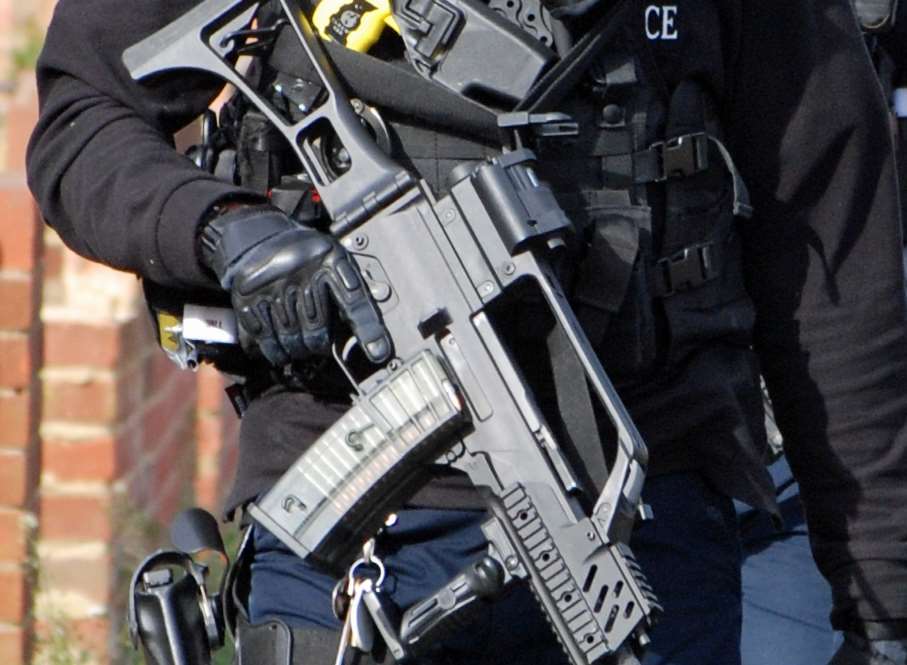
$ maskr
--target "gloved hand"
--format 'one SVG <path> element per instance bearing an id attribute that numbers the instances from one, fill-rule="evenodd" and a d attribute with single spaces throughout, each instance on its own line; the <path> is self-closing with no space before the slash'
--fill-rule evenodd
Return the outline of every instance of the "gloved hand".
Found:
<path id="1" fill-rule="evenodd" d="M 240 341 L 247 353 L 258 351 L 275 367 L 312 355 L 328 353 L 331 341 L 330 323 L 334 310 L 347 322 L 369 359 L 376 363 L 386 360 L 391 353 L 391 342 L 376 306 L 350 255 L 337 240 L 326 234 L 294 222 L 279 209 L 265 205 L 239 205 L 211 219 L 201 228 L 199 253 L 202 263 L 214 272 L 223 288 L 229 291 L 238 322 Z"/>
<path id="2" fill-rule="evenodd" d="M 889 640 L 869 640 L 851 632 L 845 632 L 845 640 L 828 665 L 907 665 L 907 639 Z"/>

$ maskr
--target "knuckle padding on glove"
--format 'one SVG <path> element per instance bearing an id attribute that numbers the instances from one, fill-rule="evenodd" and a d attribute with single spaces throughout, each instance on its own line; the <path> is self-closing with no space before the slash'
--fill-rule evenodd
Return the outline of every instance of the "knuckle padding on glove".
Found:
<path id="1" fill-rule="evenodd" d="M 336 271 L 347 290 L 352 292 L 360 288 L 360 281 L 355 270 L 346 259 L 337 260 L 336 267 Z"/>
<path id="2" fill-rule="evenodd" d="M 215 271 L 223 287 L 230 290 L 234 308 L 239 315 L 241 341 L 247 350 L 256 347 L 273 364 L 282 364 L 310 353 L 327 352 L 331 343 L 330 322 L 333 310 L 347 321 L 372 358 L 384 358 L 389 350 L 390 342 L 378 312 L 352 258 L 337 240 L 316 230 L 298 225 L 279 210 L 266 208 L 231 211 L 211 221 L 202 231 L 202 259 Z"/>

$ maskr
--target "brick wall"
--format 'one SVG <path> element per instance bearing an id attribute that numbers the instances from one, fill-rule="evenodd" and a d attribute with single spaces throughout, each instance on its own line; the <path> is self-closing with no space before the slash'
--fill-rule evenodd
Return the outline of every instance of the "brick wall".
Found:
<path id="1" fill-rule="evenodd" d="M 197 461 L 194 487 L 197 504 L 217 513 L 222 499 L 229 488 L 226 482 L 233 477 L 237 465 L 239 420 L 224 393 L 224 379 L 211 367 L 202 367 L 198 374 L 198 396 L 196 429 Z"/>
<path id="2" fill-rule="evenodd" d="M 41 397 L 39 374 L 41 355 L 42 328 L 39 316 L 43 266 L 41 227 L 20 171 L 0 175 L 0 290 L 0 590 L 0 662 L 15 664 L 26 661 L 31 647 L 31 614 L 34 579 L 30 556 L 38 507 L 38 485 L 40 454 L 38 431 Z M 6 126 L 14 131 L 18 126 L 31 124 L 33 102 L 27 90 L 22 96 L 12 99 L 6 115 Z"/>
<path id="3" fill-rule="evenodd" d="M 167 542 L 153 539 L 177 509 L 196 503 L 216 511 L 235 468 L 238 420 L 223 396 L 221 377 L 208 367 L 196 373 L 178 371 L 154 345 L 134 277 L 109 270 L 74 256 L 39 220 L 24 181 L 24 149 L 37 113 L 33 77 L 22 76 L 4 94 L 2 79 L 19 26 L 26 20 L 47 21 L 53 0 L 29 4 L 0 0 L 0 35 L 13 36 L 0 51 L 0 665 L 27 665 L 48 662 L 109 663 L 122 661 L 122 621 L 127 589 L 122 578 L 138 557 Z"/>

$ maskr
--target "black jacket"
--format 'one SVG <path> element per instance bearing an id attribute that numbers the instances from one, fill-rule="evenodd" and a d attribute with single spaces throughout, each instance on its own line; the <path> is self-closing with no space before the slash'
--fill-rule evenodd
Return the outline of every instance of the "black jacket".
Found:
<path id="1" fill-rule="evenodd" d="M 742 224 L 747 282 L 757 313 L 754 342 L 802 492 L 817 561 L 835 589 L 835 622 L 840 628 L 855 620 L 907 620 L 907 352 L 895 171 L 884 103 L 848 0 L 677 0 L 664 4 L 628 0 L 634 7 L 626 30 L 649 31 L 651 54 L 667 88 L 696 77 L 716 98 L 730 149 L 750 189 L 755 216 Z M 119 60 L 123 49 L 185 11 L 194 0 L 157 0 L 140 10 L 117 0 L 60 0 L 37 69 L 42 112 L 29 150 L 28 179 L 46 219 L 72 248 L 89 257 L 170 286 L 211 287 L 211 278 L 199 267 L 194 252 L 195 228 L 207 207 L 236 189 L 201 172 L 172 149 L 170 135 L 202 110 L 217 89 L 216 83 L 188 73 L 142 86 L 132 81 Z M 708 372 L 700 373 L 695 355 L 661 392 L 650 386 L 644 398 L 626 397 L 647 441 L 662 439 L 667 426 L 675 440 L 704 441 L 711 474 L 732 474 L 739 461 L 740 397 L 733 382 L 715 380 L 728 356 L 720 351 L 707 357 Z M 250 470 L 238 497 L 248 497 L 274 470 L 274 458 L 286 465 L 330 418 L 306 397 L 282 393 L 261 401 L 244 421 L 241 465 Z M 260 452 L 267 443 L 272 466 L 264 468 Z M 667 6 L 677 7 L 671 23 L 661 20 Z"/>

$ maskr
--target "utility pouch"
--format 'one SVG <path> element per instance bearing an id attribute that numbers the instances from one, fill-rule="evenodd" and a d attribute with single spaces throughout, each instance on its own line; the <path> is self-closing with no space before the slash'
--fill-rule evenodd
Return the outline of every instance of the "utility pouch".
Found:
<path id="1" fill-rule="evenodd" d="M 709 229 L 693 243 L 666 245 L 663 257 L 655 265 L 656 284 L 655 290 L 663 305 L 670 336 L 669 362 L 678 362 L 691 348 L 716 340 L 743 347 L 750 346 L 755 318 L 754 307 L 744 287 L 741 238 L 735 227 L 735 218 L 732 211 L 731 192 L 727 191 L 714 205 L 705 210 L 674 215 L 670 222 L 686 228 Z"/>
<path id="2" fill-rule="evenodd" d="M 555 56 L 545 35 L 537 39 L 482 3 L 475 0 L 460 0 L 455 3 L 445 0 L 392 0 L 393 15 L 401 30 L 408 58 L 418 73 L 468 98 L 481 102 L 490 101 L 492 106 L 511 107 L 521 101 Z"/>
<path id="3" fill-rule="evenodd" d="M 669 179 L 666 183 L 665 227 L 659 257 L 653 267 L 653 295 L 662 302 L 670 344 L 666 354 L 667 363 L 678 363 L 691 350 L 703 344 L 718 341 L 746 347 L 751 344 L 754 310 L 743 283 L 741 238 L 736 228 L 737 216 L 747 216 L 751 211 L 745 186 L 728 152 L 720 141 L 721 132 L 713 118 L 711 97 L 696 80 L 687 80 L 680 84 L 671 97 L 666 137 L 701 134 L 709 137 L 707 167 L 684 178 Z"/>
<path id="4" fill-rule="evenodd" d="M 580 269 L 573 293 L 574 305 L 581 323 L 608 371 L 615 377 L 637 375 L 651 367 L 657 355 L 655 318 L 648 286 L 650 280 L 648 275 L 651 253 L 651 209 L 643 206 L 627 206 L 586 211 L 590 222 L 587 253 Z"/>

